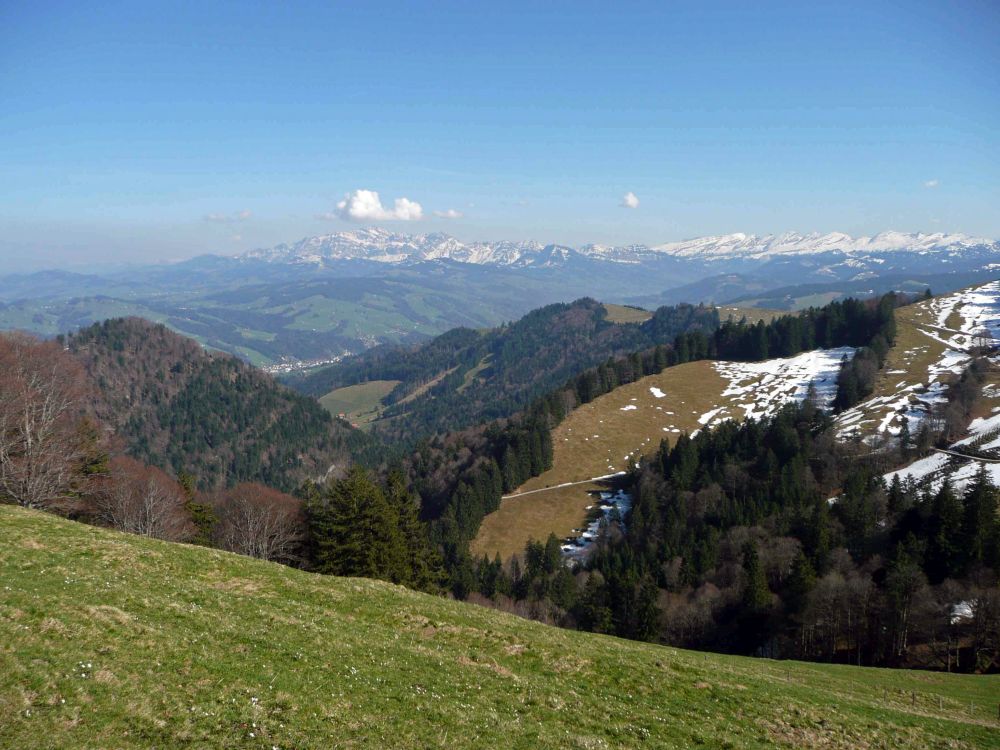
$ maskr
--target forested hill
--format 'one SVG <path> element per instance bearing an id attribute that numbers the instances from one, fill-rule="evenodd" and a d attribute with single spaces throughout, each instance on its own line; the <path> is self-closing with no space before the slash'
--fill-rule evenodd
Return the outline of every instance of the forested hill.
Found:
<path id="1" fill-rule="evenodd" d="M 160 325 L 135 318 L 119 318 L 98 323 L 69 336 L 65 342 L 70 353 L 81 361 L 101 394 L 93 409 L 102 423 L 112 426 L 130 454 L 142 461 L 176 473 L 190 473 L 205 490 L 252 480 L 289 491 L 306 478 L 323 474 L 333 464 L 345 464 L 353 453 L 363 451 L 369 439 L 342 421 L 333 418 L 313 400 L 293 392 L 260 371 L 234 357 L 206 351 L 195 342 Z"/>
<path id="2" fill-rule="evenodd" d="M 382 401 L 385 407 L 374 427 L 375 431 L 390 441 L 407 440 L 468 426 L 511 415 L 583 370 L 622 355 L 673 342 L 678 334 L 696 330 L 711 331 L 719 326 L 718 310 L 703 306 L 681 305 L 660 308 L 644 323 L 617 323 L 609 320 L 606 306 L 587 297 L 570 304 L 554 304 L 533 311 L 515 323 L 483 331 L 457 328 L 419 347 L 381 347 L 307 377 L 287 381 L 297 390 L 318 397 L 342 387 L 373 381 L 400 381 Z"/>

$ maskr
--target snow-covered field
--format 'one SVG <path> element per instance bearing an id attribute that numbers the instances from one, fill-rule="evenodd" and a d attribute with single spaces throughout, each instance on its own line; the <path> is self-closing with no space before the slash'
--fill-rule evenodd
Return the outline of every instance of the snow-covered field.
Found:
<path id="1" fill-rule="evenodd" d="M 699 427 L 691 433 L 695 434 L 702 428 L 709 427 L 731 419 L 758 419 L 773 415 L 782 406 L 790 402 L 804 400 L 812 388 L 818 405 L 822 408 L 828 408 L 836 394 L 836 380 L 842 360 L 853 357 L 855 350 L 852 346 L 826 350 L 816 350 L 785 358 L 779 358 L 758 362 L 716 361 L 711 365 L 726 384 L 716 404 L 703 413 L 693 412 Z M 671 425 L 663 428 L 665 432 L 681 432 Z"/>
<path id="2" fill-rule="evenodd" d="M 836 394 L 836 379 L 842 360 L 853 357 L 855 349 L 850 346 L 835 349 L 810 351 L 788 358 L 749 363 L 720 361 L 713 364 L 717 372 L 728 381 L 728 386 L 721 394 L 729 403 L 703 415 L 699 422 L 707 426 L 732 416 L 732 409 L 739 408 L 744 412 L 738 416 L 747 419 L 771 415 L 787 402 L 805 400 L 811 385 L 815 392 L 818 405 L 827 409 Z"/>
<path id="3" fill-rule="evenodd" d="M 839 432 L 844 437 L 858 432 L 898 434 L 905 419 L 911 432 L 915 432 L 934 406 L 944 401 L 948 381 L 965 369 L 972 358 L 971 350 L 985 342 L 1000 340 L 1000 282 L 995 281 L 973 289 L 960 291 L 921 303 L 921 316 L 912 323 L 923 343 L 917 343 L 893 354 L 896 366 L 887 370 L 884 377 L 889 379 L 888 387 L 881 387 L 881 393 L 841 414 L 838 419 Z M 917 366 L 914 362 L 926 360 L 931 355 L 925 366 Z"/>

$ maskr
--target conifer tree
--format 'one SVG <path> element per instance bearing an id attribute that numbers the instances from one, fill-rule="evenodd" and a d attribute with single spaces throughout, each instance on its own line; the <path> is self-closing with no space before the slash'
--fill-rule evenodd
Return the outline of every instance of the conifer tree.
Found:
<path id="1" fill-rule="evenodd" d="M 955 493 L 948 479 L 933 497 L 926 529 L 927 549 L 924 568 L 928 578 L 933 583 L 937 583 L 958 573 L 961 566 L 962 556 L 962 544 L 959 536 L 962 529 L 963 511 L 961 502 Z"/>
<path id="2" fill-rule="evenodd" d="M 190 516 L 196 532 L 190 541 L 195 544 L 205 546 L 212 546 L 213 531 L 218 521 L 218 518 L 211 504 L 206 502 L 200 502 L 197 498 L 197 479 L 191 474 L 182 470 L 176 479 L 185 497 L 185 508 Z"/>
<path id="3" fill-rule="evenodd" d="M 396 575 L 399 581 L 415 589 L 432 592 L 439 590 L 443 572 L 439 553 L 431 546 L 426 526 L 420 520 L 418 515 L 419 499 L 413 496 L 408 490 L 405 479 L 400 471 L 394 470 L 389 473 L 387 480 L 386 497 L 397 518 L 398 532 L 403 545 L 403 554 L 399 561 L 400 567 Z"/>
<path id="4" fill-rule="evenodd" d="M 607 586 L 598 573 L 593 572 L 588 575 L 581 598 L 580 611 L 580 618 L 581 626 L 586 630 L 597 633 L 610 633 L 614 630 L 612 611 L 608 603 Z"/>
<path id="5" fill-rule="evenodd" d="M 898 438 L 900 454 L 901 460 L 905 462 L 910 458 L 912 445 L 911 445 L 912 439 L 909 424 L 909 419 L 904 416 L 903 421 Z"/>
<path id="6" fill-rule="evenodd" d="M 370 577 L 398 581 L 398 573 L 402 566 L 400 559 L 403 543 L 398 525 L 398 517 L 386 499 L 385 494 L 362 467 L 353 466 L 344 478 L 329 485 L 321 500 L 312 504 L 309 510 L 311 531 L 314 539 L 317 567 L 320 572 L 337 575 Z"/>
<path id="7" fill-rule="evenodd" d="M 787 583 L 784 600 L 789 612 L 796 614 L 803 610 L 809 595 L 816 583 L 816 575 L 812 564 L 801 550 L 795 558 Z"/>
<path id="8" fill-rule="evenodd" d="M 746 579 L 743 597 L 744 608 L 752 612 L 758 612 L 765 609 L 770 603 L 771 598 L 764 572 L 755 543 L 749 540 L 743 547 L 743 568 Z"/>
<path id="9" fill-rule="evenodd" d="M 996 546 L 1000 531 L 1000 517 L 998 517 L 998 491 L 991 479 L 985 465 L 982 465 L 976 478 L 965 493 L 964 500 L 964 510 L 959 538 L 965 569 L 981 564 L 996 564 Z"/>
<path id="10" fill-rule="evenodd" d="M 900 479 L 899 474 L 895 474 L 890 484 L 887 499 L 887 504 L 889 512 L 894 515 L 901 513 L 905 510 L 906 497 L 902 487 L 902 483 Z"/>
<path id="11" fill-rule="evenodd" d="M 551 574 L 557 571 L 561 567 L 562 557 L 560 542 L 554 533 L 550 533 L 547 539 L 544 550 L 543 559 L 543 569 L 546 574 Z"/>
<path id="12" fill-rule="evenodd" d="M 639 640 L 648 641 L 656 641 L 659 635 L 660 623 L 660 611 L 658 605 L 659 591 L 653 578 L 647 575 L 643 579 L 639 589 L 636 610 L 636 621 L 634 637 Z"/>

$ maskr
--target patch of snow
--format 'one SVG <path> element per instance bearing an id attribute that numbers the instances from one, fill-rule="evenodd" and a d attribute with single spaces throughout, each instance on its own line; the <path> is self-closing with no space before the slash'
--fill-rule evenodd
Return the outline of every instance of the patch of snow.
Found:
<path id="1" fill-rule="evenodd" d="M 954 625 L 964 620 L 971 620 L 974 616 L 974 610 L 971 602 L 967 601 L 962 601 L 955 604 L 951 607 L 950 618 L 950 623 Z"/>
<path id="2" fill-rule="evenodd" d="M 827 408 L 836 394 L 836 380 L 842 358 L 852 358 L 856 350 L 850 346 L 835 349 L 810 351 L 792 357 L 767 360 L 760 362 L 714 362 L 714 369 L 728 381 L 728 385 L 721 395 L 732 399 L 732 406 L 742 408 L 744 418 L 759 418 L 773 414 L 785 403 L 805 400 L 812 385 L 819 407 Z M 710 424 L 728 408 L 722 407 L 698 418 L 701 425 Z"/>
<path id="3" fill-rule="evenodd" d="M 704 425 L 712 421 L 715 416 L 724 410 L 721 408 L 716 408 L 700 416 L 698 419 L 699 424 Z"/>
<path id="4" fill-rule="evenodd" d="M 568 566 L 586 559 L 600 535 L 601 530 L 610 522 L 615 514 L 621 524 L 631 508 L 632 497 L 621 489 L 614 492 L 600 492 L 598 505 L 600 513 L 588 523 L 586 529 L 575 538 L 569 539 L 562 546 L 565 561 Z M 594 505 L 587 505 L 586 510 L 590 511 L 594 510 Z"/>
<path id="5" fill-rule="evenodd" d="M 946 454 L 935 453 L 911 463 L 908 467 L 887 474 L 884 478 L 889 483 L 896 475 L 902 481 L 909 479 L 920 481 L 944 469 L 949 464 L 949 458 Z"/>

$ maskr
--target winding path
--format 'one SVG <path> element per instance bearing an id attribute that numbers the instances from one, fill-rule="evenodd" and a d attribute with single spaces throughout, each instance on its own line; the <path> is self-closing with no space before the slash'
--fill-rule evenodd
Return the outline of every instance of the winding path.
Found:
<path id="1" fill-rule="evenodd" d="M 1000 458 L 990 458 L 983 456 L 971 454 L 948 450 L 946 449 L 934 448 L 933 451 L 952 456 L 989 463 L 1000 463 Z"/>
<path id="2" fill-rule="evenodd" d="M 577 481 L 561 483 L 553 486 L 536 489 L 514 494 L 502 495 L 501 499 L 507 499 L 529 495 L 584 484 L 611 479 L 626 475 L 625 470 L 614 473 Z"/>

